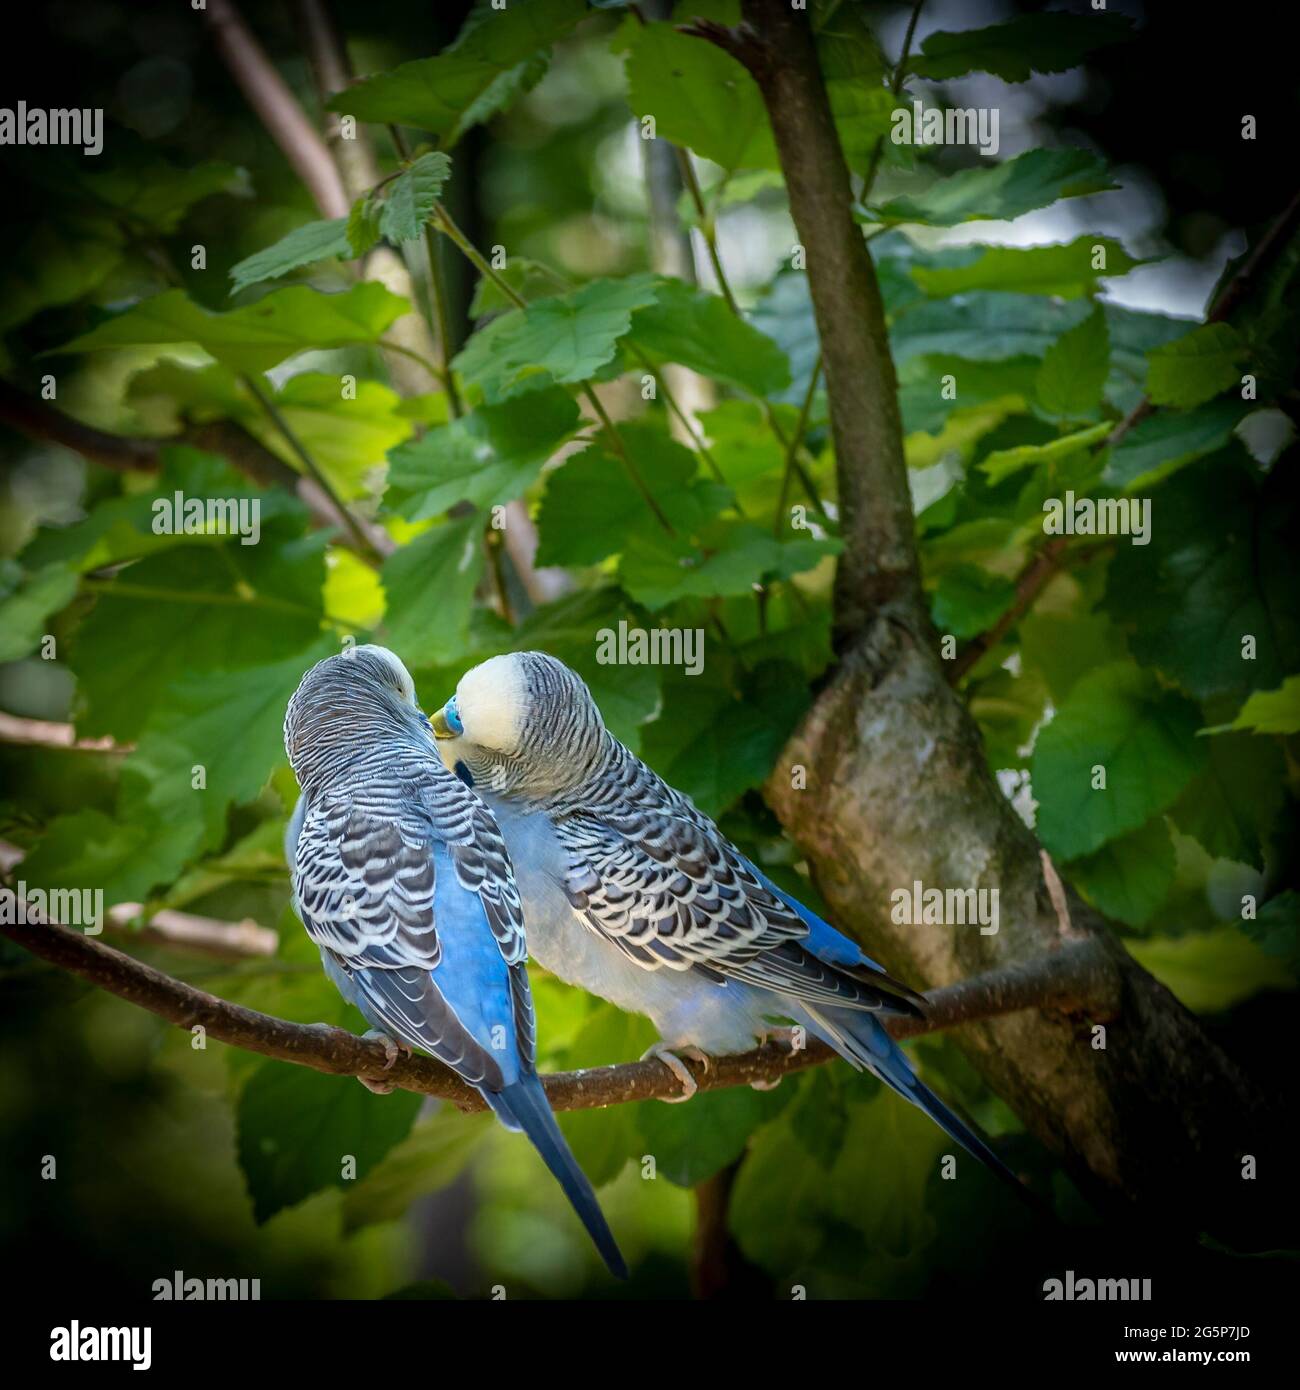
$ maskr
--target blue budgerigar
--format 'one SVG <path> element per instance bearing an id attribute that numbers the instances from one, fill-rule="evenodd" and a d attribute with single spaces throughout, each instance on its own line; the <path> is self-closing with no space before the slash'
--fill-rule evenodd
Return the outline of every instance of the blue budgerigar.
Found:
<path id="1" fill-rule="evenodd" d="M 492 807 L 516 867 L 534 958 L 559 977 L 653 1021 L 662 1039 L 651 1051 L 679 1076 L 687 1100 L 697 1087 L 680 1055 L 733 1054 L 749 1050 L 784 1021 L 805 1027 L 856 1067 L 867 1069 L 930 1116 L 956 1141 L 1012 1182 L 1016 1181 L 984 1141 L 923 1084 L 881 1022 L 882 1015 L 921 1015 L 924 1001 L 884 972 L 847 938 L 765 877 L 688 798 L 673 789 L 608 731 L 584 681 L 564 664 L 543 652 L 522 652 L 492 658 L 464 674 L 453 697 L 430 720 L 446 761 Z"/>
<path id="2" fill-rule="evenodd" d="M 476 1088 L 508 1129 L 524 1131 L 562 1187 L 611 1270 L 622 1276 L 626 1269 L 596 1198 L 556 1124 L 534 1063 L 535 1020 L 529 984 L 523 913 L 507 847 L 489 808 L 442 766 L 405 666 L 393 653 L 379 646 L 358 646 L 320 662 L 306 674 L 289 704 L 285 722 L 285 746 L 303 792 L 285 837 L 296 907 L 332 981 L 384 1040 L 392 1065 L 399 1044 L 421 1049 L 445 1063 Z"/>

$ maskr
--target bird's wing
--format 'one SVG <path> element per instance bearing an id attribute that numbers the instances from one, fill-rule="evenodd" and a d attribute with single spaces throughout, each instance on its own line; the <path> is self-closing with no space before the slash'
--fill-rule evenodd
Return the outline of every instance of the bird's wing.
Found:
<path id="1" fill-rule="evenodd" d="M 310 938 L 349 976 L 365 1013 L 398 1038 L 443 1060 L 471 1082 L 498 1087 L 508 1080 L 486 1039 L 494 1018 L 512 1024 L 518 1058 L 530 1069 L 535 1029 L 525 970 L 526 950 L 521 906 L 504 840 L 489 810 L 440 766 L 435 773 L 409 777 L 380 788 L 370 784 L 352 784 L 318 796 L 302 816 L 294 852 L 293 875 L 296 904 Z"/>
<path id="2" fill-rule="evenodd" d="M 579 920 L 645 969 L 696 970 L 717 979 L 735 979 L 811 1002 L 867 1009 L 916 1010 L 903 1001 L 910 992 L 865 962 L 825 961 L 809 947 L 810 924 L 767 885 L 762 876 L 708 818 L 643 765 L 631 795 L 620 795 L 616 805 L 597 805 L 556 818 L 555 831 L 568 856 L 563 887 Z"/>

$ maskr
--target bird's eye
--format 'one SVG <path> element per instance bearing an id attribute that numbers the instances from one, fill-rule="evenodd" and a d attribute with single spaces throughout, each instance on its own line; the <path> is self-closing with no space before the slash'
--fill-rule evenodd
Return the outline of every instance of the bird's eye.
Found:
<path id="1" fill-rule="evenodd" d="M 464 727 L 458 710 L 456 697 L 452 697 L 447 703 L 444 709 L 444 713 L 448 727 L 458 736 L 464 733 Z"/>

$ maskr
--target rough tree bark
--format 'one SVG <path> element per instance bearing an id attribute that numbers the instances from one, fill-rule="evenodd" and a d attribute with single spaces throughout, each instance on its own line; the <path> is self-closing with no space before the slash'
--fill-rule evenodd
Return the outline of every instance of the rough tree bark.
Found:
<path id="1" fill-rule="evenodd" d="M 836 920 L 904 978 L 929 989 L 1061 947 L 1065 935 L 1094 938 L 1113 961 L 1120 982 L 1118 1006 L 1105 1017 L 1040 1008 L 964 1026 L 954 1035 L 978 1070 L 1095 1199 L 1136 1203 L 1141 1217 L 1187 1230 L 1214 1229 L 1250 1239 L 1268 1230 L 1266 1185 L 1242 1179 L 1242 1156 L 1276 1150 L 1269 1106 L 1251 1081 L 1172 995 L 1131 959 L 1095 912 L 1070 895 L 1071 926 L 1063 931 L 1045 882 L 1038 845 L 999 789 L 987 766 L 976 725 L 947 680 L 921 589 L 896 392 L 879 288 L 864 236 L 850 215 L 851 189 L 806 17 L 783 0 L 743 0 L 744 23 L 733 29 L 699 21 L 691 31 L 731 52 L 757 79 L 772 123 L 806 266 L 825 361 L 846 548 L 835 593 L 838 668 L 786 748 L 765 790 L 773 809 L 805 854 Z M 1002 927 L 998 935 L 891 923 L 890 893 L 919 879 L 927 886 L 999 889 Z M 1105 1049 L 1094 1047 L 1092 1024 L 1106 1025 Z M 807 769 L 807 790 L 794 790 L 794 766 Z"/>

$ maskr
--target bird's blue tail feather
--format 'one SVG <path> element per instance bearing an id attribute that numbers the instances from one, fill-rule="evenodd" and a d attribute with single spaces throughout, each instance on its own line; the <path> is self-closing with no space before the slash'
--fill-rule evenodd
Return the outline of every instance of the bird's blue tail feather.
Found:
<path id="1" fill-rule="evenodd" d="M 618 1278 L 628 1278 L 627 1267 L 603 1215 L 592 1187 L 570 1150 L 558 1126 L 538 1076 L 533 1073 L 496 1092 L 482 1090 L 485 1099 L 507 1128 L 523 1131 L 536 1148 L 549 1170 L 559 1183 L 611 1272 Z"/>
<path id="2" fill-rule="evenodd" d="M 830 1008 L 808 1011 L 816 1029 L 831 1046 L 854 1065 L 865 1068 L 927 1115 L 948 1135 L 1001 1178 L 1013 1185 L 1022 1196 L 1030 1195 L 1024 1185 L 977 1133 L 954 1113 L 915 1073 L 905 1053 L 870 1012 Z"/>

